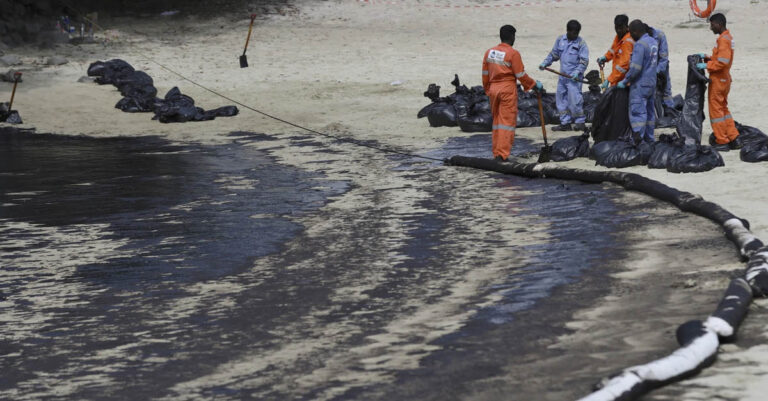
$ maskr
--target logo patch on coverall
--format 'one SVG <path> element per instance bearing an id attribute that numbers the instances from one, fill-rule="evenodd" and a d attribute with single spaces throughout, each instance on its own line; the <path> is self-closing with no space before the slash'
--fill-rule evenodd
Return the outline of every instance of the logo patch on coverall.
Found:
<path id="1" fill-rule="evenodd" d="M 502 64 L 503 64 L 506 54 L 506 53 L 501 51 L 495 50 L 491 50 L 488 55 L 488 61 L 493 63 Z"/>

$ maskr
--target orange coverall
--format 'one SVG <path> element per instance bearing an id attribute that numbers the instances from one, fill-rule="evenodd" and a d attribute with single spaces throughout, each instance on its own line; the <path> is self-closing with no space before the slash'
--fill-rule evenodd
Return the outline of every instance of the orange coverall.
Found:
<path id="1" fill-rule="evenodd" d="M 502 43 L 486 51 L 482 66 L 482 81 L 485 92 L 489 97 L 493 119 L 492 132 L 492 149 L 494 157 L 499 156 L 506 160 L 509 156 L 514 140 L 518 109 L 517 102 L 517 80 L 519 80 L 526 91 L 534 87 L 536 82 L 526 74 L 520 54 L 510 44 Z"/>
<path id="2" fill-rule="evenodd" d="M 625 78 L 625 76 L 629 69 L 631 56 L 634 46 L 634 41 L 629 33 L 627 33 L 620 39 L 616 35 L 610 49 L 605 54 L 606 61 L 612 61 L 612 70 L 607 79 L 610 83 L 612 87 Z"/>
<path id="3" fill-rule="evenodd" d="M 733 38 L 729 31 L 725 30 L 718 38 L 714 49 L 712 55 L 707 63 L 707 70 L 710 74 L 710 83 L 708 91 L 709 113 L 710 120 L 717 143 L 722 144 L 728 143 L 738 137 L 739 133 L 735 126 L 735 123 L 728 109 L 727 99 L 731 84 L 731 78 L 730 71 L 733 61 Z"/>

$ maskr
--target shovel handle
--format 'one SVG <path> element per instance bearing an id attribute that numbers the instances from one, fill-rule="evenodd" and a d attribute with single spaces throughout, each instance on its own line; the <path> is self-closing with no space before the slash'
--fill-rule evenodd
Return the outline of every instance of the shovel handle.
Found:
<path id="1" fill-rule="evenodd" d="M 567 78 L 572 79 L 572 77 L 568 75 L 555 70 L 548 67 L 544 67 L 545 70 Z M 585 84 L 589 84 L 589 81 L 583 80 L 575 80 L 576 82 L 580 82 Z"/>
<path id="2" fill-rule="evenodd" d="M 600 71 L 601 85 L 605 80 L 605 78 L 603 65 L 600 65 Z M 605 92 L 605 88 L 602 88 L 602 92 Z"/>
<path id="3" fill-rule="evenodd" d="M 540 117 L 542 131 L 545 147 L 548 147 L 547 136 L 545 125 L 546 124 L 543 110 L 543 106 L 541 93 L 537 91 L 537 96 L 539 113 Z"/>
<path id="4" fill-rule="evenodd" d="M 251 14 L 250 17 L 250 22 L 249 29 L 247 37 L 244 48 L 243 55 L 245 55 L 247 50 L 252 31 L 253 24 L 256 17 L 256 14 Z"/>
<path id="5" fill-rule="evenodd" d="M 11 111 L 14 99 L 17 86 L 18 83 L 20 78 L 21 78 L 22 74 L 21 72 L 15 72 L 14 75 L 14 83 L 10 100 L 8 108 L 9 111 Z"/>

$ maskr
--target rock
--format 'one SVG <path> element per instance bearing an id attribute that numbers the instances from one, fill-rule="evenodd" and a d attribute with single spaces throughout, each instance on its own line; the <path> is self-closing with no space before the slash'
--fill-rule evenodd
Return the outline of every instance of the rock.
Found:
<path id="1" fill-rule="evenodd" d="M 23 63 L 22 62 L 21 60 L 18 56 L 12 55 L 7 55 L 0 57 L 0 65 L 7 66 L 19 65 Z"/>
<path id="2" fill-rule="evenodd" d="M 65 58 L 60 56 L 52 56 L 47 59 L 46 64 L 49 65 L 55 65 L 53 66 L 67 64 L 68 62 L 69 61 Z"/>

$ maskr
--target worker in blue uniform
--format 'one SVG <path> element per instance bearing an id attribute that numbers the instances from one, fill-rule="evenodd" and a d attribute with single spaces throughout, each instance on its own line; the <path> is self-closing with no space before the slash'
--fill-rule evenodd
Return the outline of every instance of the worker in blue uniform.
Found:
<path id="1" fill-rule="evenodd" d="M 560 125 L 551 129 L 555 131 L 585 130 L 586 117 L 583 108 L 582 81 L 588 64 L 589 52 L 586 42 L 579 35 L 582 26 L 575 20 L 569 20 L 566 26 L 566 34 L 558 37 L 555 42 L 551 51 L 538 68 L 542 70 L 556 61 L 560 60 L 560 72 L 570 77 L 559 77 L 556 95 L 556 104 L 560 119 Z"/>
<path id="2" fill-rule="evenodd" d="M 669 51 L 667 39 L 663 31 L 649 26 L 647 29 L 648 34 L 657 41 L 658 45 L 657 80 L 664 80 L 663 104 L 669 108 L 674 108 L 674 103 L 671 90 L 671 83 L 669 69 Z"/>
<path id="3" fill-rule="evenodd" d="M 622 88 L 629 87 L 629 117 L 633 138 L 637 141 L 653 142 L 655 122 L 654 97 L 657 77 L 658 47 L 657 41 L 647 34 L 646 24 L 639 20 L 635 20 L 630 23 L 630 33 L 635 42 L 629 69 L 624 79 L 618 83 L 617 87 Z"/>

